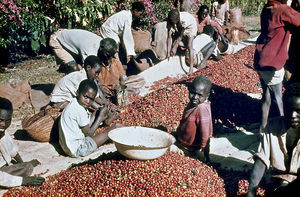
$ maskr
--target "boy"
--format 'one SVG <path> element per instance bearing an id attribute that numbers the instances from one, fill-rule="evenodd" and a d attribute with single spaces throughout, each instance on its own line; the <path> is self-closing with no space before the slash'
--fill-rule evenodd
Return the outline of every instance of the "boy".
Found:
<path id="1" fill-rule="evenodd" d="M 203 151 L 205 158 L 204 162 L 210 162 L 209 153 L 210 139 L 212 136 L 212 122 L 210 102 L 208 100 L 212 84 L 208 78 L 204 76 L 197 76 L 193 81 L 189 89 L 189 97 L 190 101 L 188 105 L 184 111 L 180 124 L 177 130 L 177 138 L 179 143 L 179 147 L 183 147 L 183 149 L 196 154 L 199 159 Z"/>
<path id="2" fill-rule="evenodd" d="M 269 110 L 272 102 L 274 101 L 279 112 L 279 116 L 284 117 L 282 98 L 282 83 L 284 75 L 284 66 L 288 58 L 288 45 L 290 38 L 290 33 L 287 29 L 288 25 L 299 27 L 300 25 L 300 14 L 292 8 L 286 5 L 287 0 L 269 0 L 263 9 L 260 17 L 261 19 L 261 33 L 256 42 L 256 48 L 254 56 L 254 66 L 259 75 L 263 91 L 262 98 L 262 114 L 261 125 L 259 131 L 262 134 L 266 126 L 269 114 Z"/>
<path id="3" fill-rule="evenodd" d="M 88 79 L 95 80 L 99 75 L 102 69 L 102 62 L 97 56 L 91 55 L 86 58 L 84 62 L 84 69 L 70 73 L 69 74 L 65 76 L 57 82 L 51 94 L 50 101 L 50 105 L 53 107 L 57 107 L 62 109 L 70 102 L 72 98 L 76 97 L 77 90 L 81 81 Z M 104 102 L 107 104 L 107 101 L 103 101 L 103 95 L 102 98 L 98 97 L 97 97 L 95 101 L 100 104 Z M 96 103 L 93 105 L 96 106 Z M 98 95 L 101 96 L 101 94 Z"/>
<path id="4" fill-rule="evenodd" d="M 265 170 L 271 166 L 278 171 L 280 175 L 274 176 L 281 179 L 279 183 L 279 188 L 283 189 L 290 182 L 294 180 L 299 174 L 300 162 L 299 158 L 300 154 L 300 93 L 300 83 L 292 84 L 287 89 L 285 93 L 287 99 L 286 100 L 285 111 L 286 109 L 285 118 L 286 122 L 280 122 L 276 119 L 270 120 L 267 125 L 263 134 L 263 139 L 260 144 L 258 151 L 255 155 L 255 163 L 251 174 L 249 187 L 247 196 L 254 196 L 257 188 L 264 174 Z M 296 188 L 294 184 L 299 183 L 299 179 L 292 183 L 291 188 Z"/>
<path id="5" fill-rule="evenodd" d="M 103 63 L 97 56 L 91 55 L 86 58 L 84 62 L 84 69 L 70 73 L 58 81 L 55 86 L 51 94 L 50 101 L 50 106 L 54 108 L 58 108 L 62 109 L 70 102 L 72 98 L 76 97 L 77 90 L 81 81 L 85 79 L 90 79 L 96 81 L 96 80 L 101 72 Z M 116 110 L 110 107 L 110 102 L 106 99 L 101 86 L 98 86 L 98 93 L 94 103 L 93 104 L 92 107 L 97 110 L 101 107 L 110 108 L 108 117 L 105 123 L 109 125 L 110 123 L 118 117 Z M 45 107 L 48 108 L 49 106 Z"/>
<path id="6" fill-rule="evenodd" d="M 220 26 L 227 25 L 228 20 L 229 16 L 229 4 L 228 0 L 218 0 L 214 2 L 213 1 L 211 8 L 211 14 L 212 19 L 218 22 Z"/>
<path id="7" fill-rule="evenodd" d="M 168 37 L 167 46 L 167 58 L 171 57 L 175 55 L 178 47 L 181 43 L 183 40 L 183 46 L 180 46 L 187 48 L 189 52 L 190 66 L 189 73 L 187 74 L 192 74 L 193 70 L 194 60 L 193 40 L 196 35 L 197 31 L 197 24 L 195 19 L 193 15 L 187 12 L 179 12 L 178 10 L 174 9 L 169 12 L 167 20 Z"/>
<path id="8" fill-rule="evenodd" d="M 101 37 L 93 33 L 86 30 L 76 29 L 62 29 L 53 33 L 50 38 L 49 44 L 53 50 L 56 56 L 57 63 L 61 65 L 59 69 L 61 72 L 68 73 L 80 70 L 80 66 L 78 64 L 82 65 L 87 57 L 90 55 L 94 55 L 96 56 L 99 49 L 100 42 L 102 39 Z"/>
<path id="9" fill-rule="evenodd" d="M 10 126 L 13 112 L 12 103 L 8 99 L 0 97 L 0 187 L 14 187 L 23 185 L 24 186 L 35 186 L 42 185 L 45 179 L 42 177 L 31 176 L 34 167 L 40 164 L 39 160 L 34 159 L 28 162 L 24 162 L 18 152 L 18 146 L 14 143 L 12 138 L 5 130 Z"/>
<path id="10" fill-rule="evenodd" d="M 118 45 L 122 44 L 125 50 L 127 58 L 127 60 L 126 65 L 132 57 L 136 55 L 134 48 L 134 42 L 131 29 L 133 20 L 140 20 L 141 17 L 145 10 L 145 7 L 143 3 L 138 1 L 133 3 L 132 4 L 131 10 L 124 10 L 116 13 L 111 16 L 104 22 L 100 28 L 100 33 L 103 38 L 111 38 L 115 40 Z M 120 58 L 122 58 L 121 55 Z"/>
<path id="11" fill-rule="evenodd" d="M 215 27 L 214 28 L 218 34 L 215 33 L 213 37 L 217 45 L 218 40 L 221 39 L 219 40 L 225 44 L 223 45 L 228 45 L 229 42 L 227 38 L 224 36 L 223 31 L 220 25 L 215 21 L 210 18 L 208 14 L 209 12 L 209 8 L 205 5 L 201 5 L 197 13 L 196 19 L 197 23 L 197 28 L 198 34 L 202 34 L 205 26 L 209 25 L 213 27 Z M 213 52 L 213 54 L 215 58 L 217 61 L 223 59 L 217 47 L 215 47 L 215 49 Z M 220 39 L 219 37 L 220 35 Z"/>
<path id="12" fill-rule="evenodd" d="M 116 127 L 115 125 L 107 129 L 96 135 L 94 133 L 98 127 L 100 123 L 104 120 L 108 112 L 107 108 L 103 108 L 94 112 L 91 116 L 88 110 L 94 101 L 98 90 L 97 86 L 93 80 L 89 79 L 86 79 L 81 82 L 79 86 L 78 91 L 76 98 L 73 98 L 63 111 L 59 123 L 59 143 L 63 150 L 68 156 L 73 157 L 80 157 L 85 156 L 90 154 L 97 149 L 97 148 L 108 140 L 108 131 Z"/>
<path id="13" fill-rule="evenodd" d="M 293 28 L 291 28 L 291 35 L 292 33 L 291 40 L 289 50 L 289 58 L 286 65 L 285 66 L 286 71 L 285 76 L 287 83 L 287 84 L 297 82 L 299 82 L 300 76 L 299 63 L 300 65 L 300 58 L 298 54 L 300 43 L 300 29 L 299 27 Z M 297 11 L 298 12 L 300 12 L 300 0 L 293 0 L 291 3 L 291 7 Z"/>
<path id="14" fill-rule="evenodd" d="M 118 89 L 127 89 L 128 93 L 136 94 L 138 93 L 138 89 L 131 87 L 126 87 L 125 80 L 126 82 L 127 77 L 122 65 L 122 63 L 117 59 L 114 56 L 117 51 L 117 45 L 115 41 L 111 38 L 104 38 L 100 43 L 100 47 L 98 53 L 98 57 L 103 61 L 102 64 L 102 69 L 101 73 L 97 76 L 97 79 L 99 86 L 103 87 L 103 89 L 105 93 L 108 97 L 115 97 L 115 90 Z"/>
<path id="15" fill-rule="evenodd" d="M 213 27 L 210 25 L 206 25 L 203 30 L 203 33 L 197 36 L 196 37 L 193 42 L 194 54 L 194 66 L 195 66 L 199 68 L 205 68 L 206 66 L 205 64 L 209 57 L 212 55 L 216 48 L 216 40 L 214 40 L 214 35 L 215 31 Z M 189 58 L 189 55 L 186 55 L 186 58 L 187 64 L 189 65 L 189 59 L 187 59 L 188 56 Z"/>

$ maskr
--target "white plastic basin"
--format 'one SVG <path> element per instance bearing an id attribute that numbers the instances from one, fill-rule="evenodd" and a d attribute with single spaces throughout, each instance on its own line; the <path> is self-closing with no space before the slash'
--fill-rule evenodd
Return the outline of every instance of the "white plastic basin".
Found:
<path id="1" fill-rule="evenodd" d="M 157 158 L 163 155 L 168 149 L 175 141 L 174 137 L 168 133 L 157 129 L 150 128 L 144 127 L 134 126 L 132 127 L 124 127 L 118 128 L 113 130 L 108 133 L 109 138 L 113 141 L 119 153 L 129 158 L 133 159 L 144 160 L 148 160 Z"/>

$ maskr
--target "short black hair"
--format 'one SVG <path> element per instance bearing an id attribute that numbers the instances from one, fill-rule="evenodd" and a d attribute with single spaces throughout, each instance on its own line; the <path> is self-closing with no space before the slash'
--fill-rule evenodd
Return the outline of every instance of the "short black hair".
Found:
<path id="1" fill-rule="evenodd" d="M 98 57 L 94 55 L 91 55 L 87 57 L 84 61 L 84 67 L 86 70 L 87 66 L 91 66 L 89 67 L 93 68 L 99 65 L 101 68 L 102 66 L 102 60 Z"/>
<path id="2" fill-rule="evenodd" d="M 141 11 L 145 11 L 145 7 L 143 2 L 136 1 L 138 2 L 133 2 L 132 5 L 132 10 Z"/>
<path id="3" fill-rule="evenodd" d="M 198 76 L 193 80 L 191 85 L 195 87 L 196 85 L 202 83 L 200 84 L 204 84 L 208 93 L 210 92 L 212 85 L 212 84 L 209 78 L 205 76 L 199 75 L 201 76 Z"/>
<path id="4" fill-rule="evenodd" d="M 169 11 L 168 16 L 168 21 L 171 21 L 172 18 L 180 18 L 180 13 L 177 9 L 173 9 Z"/>
<path id="5" fill-rule="evenodd" d="M 198 15 L 204 11 L 204 10 L 208 10 L 209 12 L 209 9 L 207 5 L 201 5 L 199 8 L 198 13 L 197 11 L 197 16 L 200 16 Z"/>
<path id="6" fill-rule="evenodd" d="M 82 81 L 81 82 L 78 88 L 78 94 L 86 92 L 88 88 L 91 88 L 97 92 L 98 92 L 98 88 L 94 80 L 90 79 L 86 79 Z"/>
<path id="7" fill-rule="evenodd" d="M 212 37 L 213 37 L 213 36 L 215 32 L 214 26 L 213 28 L 211 25 L 206 25 L 205 27 L 204 25 L 203 32 L 204 33 Z"/>
<path id="8" fill-rule="evenodd" d="M 115 55 L 118 49 L 117 44 L 115 40 L 111 38 L 105 38 L 100 41 L 100 46 L 99 50 L 102 51 L 107 52 L 111 57 Z"/>
<path id="9" fill-rule="evenodd" d="M 6 98 L 2 97 L 0 97 L 0 109 L 3 109 L 7 111 L 13 112 L 13 106 L 10 100 Z"/>

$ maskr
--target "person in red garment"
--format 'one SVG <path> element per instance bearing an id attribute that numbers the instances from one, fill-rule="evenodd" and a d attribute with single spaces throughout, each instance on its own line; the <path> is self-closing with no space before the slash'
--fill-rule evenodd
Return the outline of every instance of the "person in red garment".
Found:
<path id="1" fill-rule="evenodd" d="M 298 55 L 300 48 L 300 27 L 295 27 L 291 28 L 291 35 L 292 33 L 291 40 L 289 50 L 289 60 L 288 60 L 286 65 L 285 66 L 286 71 L 285 76 L 286 81 L 288 81 L 283 85 L 287 86 L 292 83 L 299 82 L 300 78 L 300 70 L 299 66 L 300 62 L 300 56 Z M 291 7 L 300 13 L 300 0 L 293 0 L 291 3 Z"/>
<path id="2" fill-rule="evenodd" d="M 287 29 L 288 25 L 296 26 L 300 26 L 300 13 L 287 5 L 286 4 L 287 0 L 268 0 L 267 4 L 264 7 L 261 14 L 261 33 L 256 42 L 256 50 L 254 56 L 254 66 L 259 75 L 263 91 L 262 98 L 262 114 L 261 125 L 259 131 L 261 135 L 264 131 L 268 120 L 269 111 L 272 101 L 275 101 L 279 114 L 283 118 L 284 114 L 283 110 L 282 93 L 282 83 L 284 76 L 284 66 L 288 58 L 288 46 L 290 38 L 290 33 Z"/>
<path id="3" fill-rule="evenodd" d="M 197 76 L 193 81 L 189 89 L 189 97 L 190 101 L 185 109 L 179 126 L 177 130 L 177 139 L 180 144 L 178 144 L 179 147 L 191 153 L 195 153 L 200 160 L 203 152 L 204 154 L 204 162 L 208 163 L 210 160 L 209 155 L 210 137 L 212 137 L 212 121 L 210 101 L 208 101 L 212 84 L 208 78 L 204 76 Z"/>

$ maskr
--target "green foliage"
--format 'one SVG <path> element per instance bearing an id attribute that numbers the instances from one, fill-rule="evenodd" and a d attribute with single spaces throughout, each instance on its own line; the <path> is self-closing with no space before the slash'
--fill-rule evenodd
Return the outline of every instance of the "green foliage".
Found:
<path id="1" fill-rule="evenodd" d="M 98 29 L 106 19 L 114 13 L 123 9 L 130 9 L 130 5 L 135 0 L 47 0 L 2 0 L 0 3 L 0 48 L 8 49 L 12 53 L 20 53 L 24 52 L 37 54 L 43 49 L 47 48 L 47 42 L 52 32 L 60 28 L 76 28 L 85 29 L 97 33 Z M 155 24 L 165 19 L 170 9 L 174 8 L 173 4 L 175 0 L 156 1 L 146 0 L 139 0 L 145 4 L 146 10 L 145 16 L 142 20 L 144 27 L 150 28 Z M 258 15 L 267 0 L 230 0 L 230 7 L 241 7 L 244 15 L 254 14 Z M 211 5 L 212 0 L 195 0 L 193 12 L 196 12 L 200 4 Z"/>
<path id="2" fill-rule="evenodd" d="M 230 6 L 231 8 L 236 7 L 240 7 L 242 10 L 243 15 L 259 15 L 264 5 L 266 4 L 267 0 L 230 0 Z"/>

